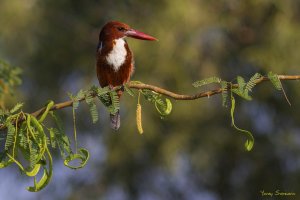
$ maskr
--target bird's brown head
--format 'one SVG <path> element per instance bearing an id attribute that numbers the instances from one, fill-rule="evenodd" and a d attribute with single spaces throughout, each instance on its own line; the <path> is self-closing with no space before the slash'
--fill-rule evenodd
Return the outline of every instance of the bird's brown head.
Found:
<path id="1" fill-rule="evenodd" d="M 153 41 L 158 39 L 139 31 L 132 29 L 129 25 L 116 21 L 111 21 L 106 24 L 103 27 L 100 33 L 99 38 L 100 41 L 108 41 L 117 39 L 121 38 L 130 37 L 143 40 L 148 40 Z"/>

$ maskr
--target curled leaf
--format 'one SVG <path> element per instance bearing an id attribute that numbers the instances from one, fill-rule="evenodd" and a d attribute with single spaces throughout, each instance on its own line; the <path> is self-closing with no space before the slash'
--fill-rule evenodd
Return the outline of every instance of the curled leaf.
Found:
<path id="1" fill-rule="evenodd" d="M 34 165 L 34 166 L 31 171 L 29 171 L 25 170 L 26 175 L 32 177 L 37 175 L 40 169 L 41 165 L 42 164 L 38 164 Z"/>
<path id="2" fill-rule="evenodd" d="M 164 102 L 160 99 L 156 101 L 155 102 L 155 106 L 158 112 L 163 116 L 169 115 L 171 113 L 172 109 L 172 104 L 170 100 L 166 98 L 165 102 Z"/>
<path id="3" fill-rule="evenodd" d="M 27 190 L 31 192 L 37 192 L 41 190 L 48 185 L 52 177 L 52 173 L 53 169 L 52 164 L 52 157 L 48 149 L 48 147 L 46 151 L 49 159 L 49 169 L 47 169 L 46 166 L 43 166 L 44 170 L 44 172 L 42 177 L 37 183 L 36 178 L 35 176 L 34 180 L 34 186 L 27 187 Z"/>
<path id="4" fill-rule="evenodd" d="M 34 164 L 39 161 L 40 161 L 42 157 L 43 157 L 45 152 L 47 148 L 47 141 L 45 133 L 43 128 L 41 124 L 35 117 L 31 116 L 32 117 L 27 117 L 29 118 L 31 123 L 30 124 L 32 123 L 33 127 L 34 128 L 37 130 L 38 134 L 38 139 L 35 135 L 34 137 L 35 133 L 32 131 L 35 129 L 32 129 L 30 125 L 28 128 L 32 135 L 35 139 L 36 144 L 38 145 L 40 150 L 35 159 L 35 163 L 31 163 Z M 28 116 L 30 116 L 29 114 Z"/>
<path id="5" fill-rule="evenodd" d="M 251 132 L 246 130 L 241 129 L 235 125 L 234 115 L 235 105 L 235 99 L 232 93 L 231 96 L 231 112 L 230 112 L 231 114 L 232 126 L 237 130 L 242 133 L 243 133 L 248 137 L 245 143 L 245 148 L 247 151 L 251 151 L 253 147 L 254 143 L 254 138 Z"/>
<path id="6" fill-rule="evenodd" d="M 50 110 L 54 104 L 53 100 L 52 102 L 51 100 L 47 105 L 45 110 L 40 119 L 39 118 L 39 122 L 43 122 L 46 117 L 48 114 Z"/>
<path id="7" fill-rule="evenodd" d="M 81 148 L 77 150 L 80 152 L 78 153 L 69 155 L 64 161 L 64 165 L 72 169 L 78 169 L 84 167 L 86 165 L 89 158 L 89 154 L 88 150 L 84 149 L 85 148 Z M 79 165 L 78 166 L 74 166 L 69 164 L 70 162 L 75 160 L 78 159 L 81 161 Z"/>
<path id="8" fill-rule="evenodd" d="M 6 155 L 10 158 L 11 163 L 12 162 L 13 162 L 18 165 L 19 169 L 23 172 L 28 176 L 32 177 L 37 175 L 40 169 L 41 165 L 39 164 L 34 165 L 34 167 L 29 170 L 25 169 L 21 163 L 14 158 L 9 154 Z"/>

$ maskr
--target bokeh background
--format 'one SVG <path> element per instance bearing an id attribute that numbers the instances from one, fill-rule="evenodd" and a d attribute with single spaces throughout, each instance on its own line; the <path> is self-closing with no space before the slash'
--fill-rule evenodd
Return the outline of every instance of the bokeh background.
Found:
<path id="1" fill-rule="evenodd" d="M 42 107 L 48 99 L 60 102 L 68 99 L 67 92 L 76 92 L 97 84 L 95 69 L 95 53 L 100 29 L 107 21 L 118 20 L 129 24 L 135 28 L 159 38 L 159 42 L 150 42 L 128 39 L 129 44 L 135 55 L 136 69 L 132 79 L 159 86 L 182 93 L 195 93 L 201 91 L 191 86 L 194 81 L 213 76 L 219 76 L 226 80 L 233 80 L 238 75 L 250 78 L 256 71 L 265 74 L 270 71 L 280 74 L 300 74 L 300 1 L 290 0 L 281 1 L 269 0 L 220 0 L 216 1 L 198 0 L 127 0 L 121 1 L 73 0 L 0 0 L 0 58 L 23 69 L 23 84 L 18 89 L 15 96 L 7 98 L 8 106 L 20 101 L 25 102 L 25 111 L 30 112 Z M 81 105 L 77 113 L 79 145 L 90 150 L 91 157 L 86 167 L 76 171 L 66 168 L 59 156 L 55 159 L 53 179 L 49 186 L 39 193 L 28 193 L 25 187 L 32 184 L 32 180 L 20 174 L 16 166 L 0 170 L 0 199 L 66 199 L 70 200 L 89 199 L 122 200 L 182 199 L 193 200 L 239 200 L 268 199 L 261 196 L 261 190 L 268 192 L 278 190 L 297 193 L 292 199 L 300 199 L 300 81 L 292 81 L 283 84 L 292 105 L 287 104 L 281 92 L 276 91 L 269 82 L 259 85 L 253 92 L 254 100 L 248 103 L 239 98 L 236 109 L 236 123 L 241 127 L 252 131 L 256 140 L 254 148 L 251 152 L 246 152 L 243 147 L 245 137 L 232 128 L 228 108 L 223 108 L 220 95 L 195 101 L 173 101 L 173 113 L 162 120 L 154 107 L 146 101 L 142 101 L 144 134 L 140 136 L 136 129 L 135 119 L 136 99 L 125 94 L 121 104 L 121 129 L 116 133 L 109 128 L 107 111 L 99 104 L 100 122 L 92 125 L 87 106 Z M 63 119 L 68 132 L 72 137 L 72 124 L 71 109 L 66 109 L 58 112 Z"/>

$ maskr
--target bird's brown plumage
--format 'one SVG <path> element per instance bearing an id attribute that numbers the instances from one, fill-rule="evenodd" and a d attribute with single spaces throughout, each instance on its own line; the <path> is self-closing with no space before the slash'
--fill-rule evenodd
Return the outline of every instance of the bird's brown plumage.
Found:
<path id="1" fill-rule="evenodd" d="M 107 62 L 106 57 L 112 50 L 114 45 L 113 41 L 112 43 L 104 43 L 100 53 L 98 49 L 97 56 L 97 76 L 101 87 L 109 86 L 109 85 L 114 87 L 122 85 L 129 81 L 134 69 L 134 64 L 131 50 L 130 50 L 128 45 L 126 41 L 125 43 L 125 47 L 127 52 L 126 57 L 124 62 L 119 68 L 116 72 L 112 65 Z"/>
<path id="2" fill-rule="evenodd" d="M 115 21 L 111 21 L 104 25 L 99 35 L 99 41 L 97 51 L 97 76 L 101 87 L 105 87 L 107 86 L 114 87 L 118 86 L 123 85 L 129 81 L 132 74 L 134 70 L 134 66 L 133 55 L 124 37 L 132 37 L 137 39 L 148 40 L 157 40 L 156 38 L 130 28 L 127 24 Z M 118 129 L 120 125 L 120 118 L 119 111 L 114 115 L 111 114 L 111 125 L 113 129 Z M 119 99 L 121 96 L 123 91 L 119 90 L 118 93 Z"/>

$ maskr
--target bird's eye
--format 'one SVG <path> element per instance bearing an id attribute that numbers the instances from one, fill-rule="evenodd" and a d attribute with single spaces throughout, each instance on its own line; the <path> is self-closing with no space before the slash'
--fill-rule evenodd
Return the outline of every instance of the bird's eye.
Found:
<path id="1" fill-rule="evenodd" d="M 122 27 L 118 27 L 117 29 L 122 32 L 124 32 L 126 29 Z"/>

